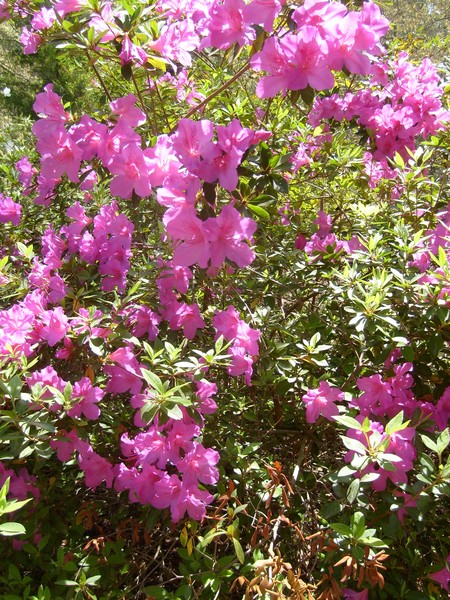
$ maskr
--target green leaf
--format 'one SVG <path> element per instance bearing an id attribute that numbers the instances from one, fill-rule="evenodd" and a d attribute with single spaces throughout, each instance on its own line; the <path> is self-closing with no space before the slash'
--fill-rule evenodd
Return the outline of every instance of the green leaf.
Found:
<path id="1" fill-rule="evenodd" d="M 26 533 L 25 527 L 21 524 L 16 522 L 7 522 L 9 523 L 0 524 L 0 535 L 9 536 L 22 535 Z"/>
<path id="2" fill-rule="evenodd" d="M 420 435 L 421 439 L 424 445 L 431 450 L 436 453 L 439 454 L 439 449 L 436 443 L 428 437 L 423 434 Z"/>
<path id="3" fill-rule="evenodd" d="M 144 379 L 148 385 L 157 391 L 159 395 L 164 395 L 165 391 L 162 381 L 157 375 L 146 369 L 141 369 L 141 373 Z"/>
<path id="4" fill-rule="evenodd" d="M 335 415 L 334 420 L 348 428 L 353 429 L 357 429 L 355 430 L 361 431 L 363 430 L 363 426 L 355 419 L 349 416 L 344 415 L 342 416 L 336 416 Z"/>
<path id="5" fill-rule="evenodd" d="M 448 446 L 450 442 L 450 438 L 449 429 L 447 428 L 442 431 L 442 432 L 439 436 L 436 443 L 437 449 L 438 454 L 440 455 L 445 451 Z"/>
<path id="6" fill-rule="evenodd" d="M 178 405 L 174 405 L 170 408 L 166 409 L 166 414 L 171 418 L 175 420 L 181 420 L 183 417 L 183 413 Z"/>
<path id="7" fill-rule="evenodd" d="M 409 420 L 404 423 L 403 422 L 404 415 L 402 410 L 388 422 L 385 428 L 386 434 L 391 435 L 396 432 L 404 429 L 408 426 L 410 422 Z"/>
<path id="8" fill-rule="evenodd" d="M 436 332 L 428 338 L 427 347 L 429 353 L 432 358 L 436 358 L 444 346 L 444 341 L 441 334 L 438 332 Z"/>
<path id="9" fill-rule="evenodd" d="M 270 219 L 270 214 L 261 206 L 250 204 L 246 204 L 247 208 L 254 213 L 260 217 L 266 219 Z"/>
<path id="10" fill-rule="evenodd" d="M 360 486 L 360 481 L 359 479 L 355 479 L 350 485 L 347 491 L 347 499 L 350 504 L 352 504 L 357 497 L 359 492 Z"/>
<path id="11" fill-rule="evenodd" d="M 233 537 L 232 539 L 234 546 L 237 558 L 241 564 L 244 564 L 245 560 L 244 552 L 241 544 L 238 539 L 237 539 Z"/>
<path id="12" fill-rule="evenodd" d="M 363 456 L 367 455 L 368 451 L 367 447 L 358 440 L 345 436 L 341 436 L 342 441 L 346 448 L 355 452 Z"/>
<path id="13" fill-rule="evenodd" d="M 331 522 L 330 527 L 339 534 L 345 537 L 351 538 L 352 536 L 352 532 L 351 528 L 347 525 L 343 523 L 332 523 Z"/>
<path id="14" fill-rule="evenodd" d="M 364 514 L 358 511 L 352 515 L 351 520 L 351 527 L 354 538 L 358 539 L 366 532 L 365 525 L 365 519 Z"/>
<path id="15" fill-rule="evenodd" d="M 141 409 L 141 418 L 148 423 L 151 423 L 158 412 L 160 407 L 156 404 L 148 402 Z"/>
<path id="16" fill-rule="evenodd" d="M 7 503 L 6 507 L 0 509 L 0 514 L 5 514 L 17 511 L 27 504 L 33 499 L 31 498 L 21 501 L 12 500 Z"/>

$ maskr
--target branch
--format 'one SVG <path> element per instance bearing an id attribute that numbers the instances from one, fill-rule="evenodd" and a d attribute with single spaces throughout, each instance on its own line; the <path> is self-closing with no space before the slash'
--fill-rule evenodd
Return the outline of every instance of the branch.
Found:
<path id="1" fill-rule="evenodd" d="M 206 98 L 194 107 L 189 110 L 183 118 L 188 118 L 200 110 L 205 106 L 213 99 L 226 89 L 240 77 L 248 70 L 250 66 L 248 61 L 236 74 L 218 88 L 213 92 Z M 177 127 L 174 126 L 169 133 L 173 133 Z"/>

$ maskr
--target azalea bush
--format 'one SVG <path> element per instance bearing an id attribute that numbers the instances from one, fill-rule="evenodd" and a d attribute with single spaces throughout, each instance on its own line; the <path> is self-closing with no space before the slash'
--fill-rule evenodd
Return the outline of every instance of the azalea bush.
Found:
<path id="1" fill-rule="evenodd" d="M 371 0 L 356 7 L 336 1 L 222 0 L 136 3 L 71 0 L 41 3 L 0 1 L 0 18 L 20 26 L 24 54 L 33 55 L 48 47 L 89 74 L 90 88 L 75 106 L 68 103 L 64 91 L 49 81 L 34 101 L 35 120 L 0 140 L 2 182 L 0 209 L 2 251 L 0 261 L 0 473 L 4 571 L 0 577 L 3 598 L 182 598 L 435 599 L 447 597 L 450 578 L 450 528 L 448 524 L 450 383 L 450 283 L 449 112 L 446 106 L 445 69 L 426 59 L 416 62 L 384 41 L 390 23 Z"/>

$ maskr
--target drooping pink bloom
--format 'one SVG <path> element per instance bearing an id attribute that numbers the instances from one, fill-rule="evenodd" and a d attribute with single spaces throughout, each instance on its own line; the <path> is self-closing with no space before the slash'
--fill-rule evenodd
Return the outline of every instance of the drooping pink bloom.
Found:
<path id="1" fill-rule="evenodd" d="M 60 121 L 64 122 L 69 119 L 69 115 L 64 109 L 61 97 L 53 91 L 53 84 L 48 84 L 44 87 L 44 91 L 38 94 L 33 105 L 33 110 L 37 113 L 40 118 L 44 117 L 54 121 Z"/>
<path id="2" fill-rule="evenodd" d="M 244 21 L 249 24 L 253 25 L 257 24 L 262 25 L 267 32 L 272 32 L 273 28 L 273 24 L 275 19 L 279 13 L 285 0 L 253 0 L 243 8 Z"/>
<path id="3" fill-rule="evenodd" d="M 56 179 L 67 173 L 69 180 L 75 183 L 79 181 L 79 172 L 83 154 L 82 150 L 78 147 L 68 134 L 62 133 L 58 140 L 52 140 L 52 147 L 41 157 L 41 175 L 47 179 Z M 50 142 L 50 137 L 46 142 Z"/>
<path id="4" fill-rule="evenodd" d="M 79 438 L 75 428 L 69 432 L 65 430 L 59 430 L 56 435 L 50 439 L 49 443 L 50 447 L 56 450 L 58 459 L 62 462 L 66 462 L 70 460 L 72 455 L 75 450 L 80 451 L 88 445 Z"/>
<path id="5" fill-rule="evenodd" d="M 119 115 L 122 122 L 131 127 L 136 127 L 144 124 L 146 120 L 145 114 L 141 109 L 136 106 L 137 98 L 133 93 L 117 99 L 109 104 L 113 113 Z"/>
<path id="6" fill-rule="evenodd" d="M 246 7 L 244 0 L 216 0 L 209 12 L 209 19 L 204 27 L 209 33 L 202 41 L 200 49 L 210 46 L 221 49 L 228 49 L 232 44 L 236 43 L 240 46 L 253 43 L 256 37 L 255 31 L 244 18 L 244 11 Z"/>
<path id="7" fill-rule="evenodd" d="M 62 307 L 58 307 L 52 310 L 43 312 L 40 316 L 42 323 L 42 328 L 40 328 L 39 332 L 41 339 L 46 340 L 49 346 L 53 346 L 63 339 L 69 329 L 69 324 L 67 316 L 66 316 Z"/>
<path id="8" fill-rule="evenodd" d="M 220 456 L 218 452 L 210 448 L 206 448 L 200 443 L 194 442 L 191 450 L 185 455 L 183 459 L 177 462 L 177 467 L 183 475 L 183 482 L 189 485 L 199 482 L 206 484 L 211 484 L 216 483 L 219 477 L 219 472 L 215 465 L 219 462 Z"/>
<path id="9" fill-rule="evenodd" d="M 179 521 L 187 511 L 189 516 L 194 519 L 199 520 L 205 516 L 205 505 L 209 503 L 213 500 L 213 496 L 205 490 L 199 490 L 197 485 L 186 486 L 176 474 L 169 476 L 165 474 L 155 483 L 154 488 L 155 495 L 153 499 L 152 504 L 157 508 L 166 508 L 170 507 L 172 521 L 175 522 Z"/>
<path id="10" fill-rule="evenodd" d="M 16 226 L 19 225 L 21 216 L 22 208 L 20 204 L 13 201 L 12 198 L 5 196 L 0 192 L 0 223 L 11 223 Z"/>
<path id="11" fill-rule="evenodd" d="M 239 324 L 241 321 L 238 311 L 231 305 L 224 311 L 219 312 L 212 318 L 212 323 L 216 330 L 218 335 L 217 336 L 223 335 L 226 340 L 233 340 L 236 338 Z"/>
<path id="12" fill-rule="evenodd" d="M 26 195 L 30 194 L 29 188 L 33 179 L 37 172 L 37 169 L 33 167 L 27 156 L 22 156 L 22 158 L 17 162 L 15 166 L 19 174 L 18 178 L 19 182 L 23 185 L 25 189 L 23 193 Z"/>
<path id="13" fill-rule="evenodd" d="M 128 125 L 121 118 L 115 127 L 106 131 L 102 138 L 97 154 L 105 167 L 109 166 L 114 158 L 122 153 L 123 148 L 129 144 L 133 144 L 139 147 L 142 142 L 141 137 Z"/>
<path id="14" fill-rule="evenodd" d="M 434 417 L 436 424 L 437 428 L 442 432 L 448 425 L 450 417 L 450 387 L 447 387 L 438 401 L 436 407 Z"/>
<path id="15" fill-rule="evenodd" d="M 24 47 L 24 54 L 26 55 L 35 54 L 39 46 L 42 41 L 42 37 L 38 34 L 33 31 L 28 29 L 27 27 L 23 27 L 22 32 L 20 37 L 20 41 Z"/>
<path id="16" fill-rule="evenodd" d="M 150 179 L 151 163 L 143 150 L 136 144 L 127 144 L 120 153 L 114 156 L 108 166 L 111 173 L 115 175 L 110 184 L 110 193 L 125 199 L 131 198 L 133 191 L 139 196 L 144 197 L 150 195 L 151 189 Z"/>
<path id="17" fill-rule="evenodd" d="M 199 45 L 200 41 L 195 29 L 194 22 L 190 19 L 183 19 L 185 20 L 171 22 L 163 26 L 160 32 L 160 37 L 155 41 L 150 43 L 148 46 L 157 51 L 164 57 L 178 62 L 182 65 L 189 67 L 192 63 L 191 52 L 195 50 Z"/>
<path id="18" fill-rule="evenodd" d="M 34 498 L 39 498 L 40 494 L 40 491 L 38 487 L 34 485 L 36 481 L 36 477 L 29 474 L 28 469 L 23 468 L 17 473 L 12 469 L 6 469 L 3 463 L 0 460 L 0 488 L 4 485 L 6 479 L 10 478 L 10 482 L 8 496 L 10 499 L 25 500 L 30 492 Z"/>
<path id="19" fill-rule="evenodd" d="M 196 215 L 195 209 L 187 208 L 177 212 L 168 222 L 164 217 L 167 232 L 175 241 L 179 241 L 174 251 L 173 262 L 175 265 L 186 266 L 197 264 L 202 268 L 206 268 L 210 259 L 209 235 L 204 223 Z"/>
<path id="20" fill-rule="evenodd" d="M 105 481 L 108 488 L 112 487 L 114 476 L 113 467 L 108 461 L 93 450 L 89 443 L 87 446 L 79 451 L 78 462 L 81 469 L 85 475 L 85 483 L 87 487 L 96 488 L 104 481 Z"/>
<path id="21" fill-rule="evenodd" d="M 82 159 L 88 161 L 92 160 L 96 156 L 97 156 L 107 135 L 108 129 L 106 125 L 98 122 L 87 115 L 83 115 L 78 123 L 72 126 L 69 131 L 71 138 L 77 146 L 82 152 Z"/>
<path id="22" fill-rule="evenodd" d="M 361 414 L 367 416 L 372 412 L 375 414 L 380 414 L 376 411 L 379 409 L 382 414 L 393 404 L 393 397 L 391 384 L 383 380 L 380 374 L 375 374 L 370 376 L 357 379 L 357 385 L 360 390 L 364 392 L 359 398 L 354 398 L 349 405 L 358 408 Z"/>
<path id="23" fill-rule="evenodd" d="M 205 119 L 198 121 L 194 121 L 185 118 L 179 121 L 176 134 L 173 137 L 173 150 L 180 160 L 191 172 L 195 173 L 195 170 L 199 167 L 202 155 L 204 155 L 207 149 L 212 143 L 212 139 L 214 131 L 213 123 Z"/>
<path id="24" fill-rule="evenodd" d="M 119 57 L 123 66 L 130 63 L 134 63 L 138 65 L 144 65 L 147 60 L 147 54 L 143 48 L 133 43 L 130 39 L 128 33 L 125 33 L 124 38 L 122 44 L 122 48 Z"/>
<path id="25" fill-rule="evenodd" d="M 54 5 L 54 9 L 57 14 L 61 17 L 63 17 L 67 14 L 73 12 L 77 12 L 81 10 L 88 5 L 87 4 L 86 0 L 58 0 Z"/>
<path id="26" fill-rule="evenodd" d="M 158 334 L 158 326 L 161 321 L 161 317 L 151 310 L 148 306 L 140 305 L 127 310 L 127 320 L 128 324 L 131 328 L 132 333 L 137 337 L 141 337 L 146 336 L 151 341 L 155 340 Z"/>
<path id="27" fill-rule="evenodd" d="M 242 268 L 248 265 L 253 261 L 255 254 L 244 241 L 251 240 L 256 228 L 256 224 L 253 219 L 244 217 L 231 205 L 225 205 L 217 218 L 209 218 L 205 223 L 205 227 L 208 233 L 208 238 L 210 242 L 211 262 L 211 267 L 220 267 L 227 258 Z"/>
<path id="28" fill-rule="evenodd" d="M 100 414 L 100 410 L 97 404 L 103 397 L 105 392 L 100 388 L 96 386 L 94 387 L 88 377 L 84 377 L 73 385 L 72 399 L 76 399 L 76 403 L 67 412 L 68 415 L 73 418 L 80 418 L 82 414 L 89 420 L 95 420 L 99 418 Z"/>
<path id="29" fill-rule="evenodd" d="M 200 401 L 200 405 L 198 408 L 199 412 L 203 414 L 210 414 L 214 413 L 217 409 L 217 404 L 211 397 L 217 393 L 218 389 L 216 384 L 203 379 L 195 383 L 197 387 L 196 394 Z"/>
<path id="30" fill-rule="evenodd" d="M 197 304 L 189 305 L 185 303 L 175 302 L 168 306 L 164 314 L 165 318 L 169 321 L 169 325 L 171 329 L 176 330 L 182 328 L 184 336 L 188 339 L 193 339 L 197 332 L 197 330 L 205 327 L 205 323 L 200 313 L 200 310 Z"/>
<path id="31" fill-rule="evenodd" d="M 111 393 L 116 394 L 129 391 L 132 394 L 139 394 L 142 388 L 143 384 L 141 377 L 141 366 L 135 357 L 130 348 L 123 346 L 108 356 L 110 360 L 119 364 L 113 366 L 107 365 L 103 367 L 104 372 L 111 376 L 106 387 L 106 393 Z"/>
<path id="32" fill-rule="evenodd" d="M 339 410 L 335 403 L 343 400 L 344 396 L 343 392 L 337 388 L 333 388 L 325 381 L 321 381 L 318 389 L 314 390 L 310 390 L 301 398 L 306 405 L 306 419 L 308 423 L 312 423 L 316 422 L 320 415 L 329 420 L 333 420 L 334 417 L 339 415 Z"/>
<path id="33" fill-rule="evenodd" d="M 447 557 L 445 566 L 440 570 L 429 575 L 429 578 L 438 583 L 446 590 L 448 591 L 450 579 L 450 553 Z"/>
<path id="34" fill-rule="evenodd" d="M 200 433 L 200 427 L 195 423 L 186 423 L 180 420 L 181 421 L 172 421 L 166 437 L 167 447 L 168 452 L 167 457 L 174 465 L 178 465 L 180 461 L 193 449 L 194 445 L 192 438 L 197 437 Z"/>
<path id="35" fill-rule="evenodd" d="M 42 7 L 39 11 L 35 12 L 31 21 L 31 24 L 34 30 L 44 30 L 50 28 L 56 19 L 55 11 L 51 8 Z"/>
<path id="36" fill-rule="evenodd" d="M 0 20 L 9 20 L 11 17 L 9 10 L 9 5 L 7 1 L 8 0 L 0 0 Z"/>
<path id="37" fill-rule="evenodd" d="M 237 376 L 244 375 L 245 382 L 249 387 L 251 384 L 251 379 L 253 372 L 253 358 L 249 355 L 244 347 L 238 346 L 233 346 L 226 351 L 232 358 L 232 363 L 228 366 L 227 371 L 230 375 L 237 377 Z"/>
<path id="38" fill-rule="evenodd" d="M 328 46 L 320 36 L 316 27 L 304 26 L 299 34 L 288 34 L 281 39 L 269 38 L 261 51 L 255 54 L 251 59 L 250 63 L 253 69 L 265 71 L 269 73 L 261 79 L 257 87 L 257 95 L 262 98 L 272 97 L 281 91 L 285 94 L 287 90 L 300 90 L 309 86 L 319 91 L 332 88 L 334 84 L 334 79 L 327 61 Z"/>

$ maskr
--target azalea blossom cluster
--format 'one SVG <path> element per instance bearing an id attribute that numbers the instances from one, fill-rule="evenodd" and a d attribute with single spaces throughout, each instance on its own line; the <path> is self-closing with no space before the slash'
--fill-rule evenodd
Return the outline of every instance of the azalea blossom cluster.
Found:
<path id="1" fill-rule="evenodd" d="M 12 198 L 5 196 L 0 193 L 0 223 L 10 223 L 15 226 L 19 225 L 22 211 L 22 206 L 18 203 L 13 201 Z"/>
<path id="2" fill-rule="evenodd" d="M 91 189 L 97 179 L 95 170 L 88 167 L 81 168 L 82 161 L 90 162 L 96 157 L 113 176 L 110 185 L 110 193 L 123 199 L 131 198 L 133 194 L 143 197 L 150 196 L 153 187 L 157 187 L 157 201 L 168 208 L 163 220 L 168 233 L 176 244 L 173 260 L 175 265 L 188 266 L 196 264 L 204 268 L 210 263 L 212 267 L 220 267 L 227 258 L 243 268 L 252 262 L 254 254 L 245 242 L 251 240 L 257 226 L 252 219 L 242 217 L 232 205 L 225 205 L 219 215 L 203 221 L 197 216 L 196 203 L 202 180 L 208 183 L 218 182 L 224 189 L 232 191 L 236 188 L 238 180 L 237 169 L 246 151 L 253 145 L 269 137 L 268 132 L 258 132 L 242 127 L 237 119 L 226 126 L 215 126 L 208 120 L 194 121 L 187 119 L 181 120 L 174 135 L 160 135 L 155 146 L 143 150 L 141 137 L 132 129 L 145 123 L 145 114 L 135 106 L 136 98 L 133 94 L 112 102 L 111 107 L 117 121 L 108 126 L 84 115 L 78 123 L 67 129 L 68 114 L 64 111 L 61 99 L 49 85 L 37 97 L 34 108 L 41 117 L 32 128 L 38 140 L 36 146 L 41 155 L 41 171 L 37 178 L 38 196 L 34 202 L 47 205 L 55 188 L 64 173 L 74 183 L 79 181 L 80 169 L 83 177 L 80 189 Z M 29 161 L 22 159 L 17 166 L 28 193 L 35 173 L 31 171 Z M 116 271 L 127 271 L 128 249 L 122 248 L 123 264 L 116 264 Z M 86 234 L 82 241 L 85 260 L 99 260 L 86 246 Z M 70 216 L 78 212 L 82 223 L 84 218 L 79 207 L 72 209 Z M 118 283 L 111 277 L 110 290 Z M 67 229 L 68 233 L 78 228 L 79 224 Z M 113 226 L 109 236 L 115 239 Z M 217 142 L 213 141 L 214 131 L 217 135 Z"/>
<path id="3" fill-rule="evenodd" d="M 80 11 L 86 15 L 88 28 L 92 27 L 101 45 L 120 39 L 117 58 L 122 66 L 129 64 L 138 67 L 155 60 L 155 53 L 170 63 L 190 67 L 192 63 L 192 52 L 211 47 L 226 50 L 235 44 L 239 46 L 252 45 L 262 30 L 270 34 L 260 51 L 252 56 L 250 64 L 255 71 L 264 71 L 269 74 L 262 77 L 257 86 L 257 93 L 261 98 L 272 97 L 281 91 L 304 89 L 309 86 L 317 90 L 331 89 L 335 83 L 332 71 L 347 70 L 352 73 L 366 76 L 371 70 L 371 58 L 384 52 L 380 41 L 389 28 L 389 21 L 382 16 L 377 5 L 370 0 L 363 3 L 361 11 L 349 11 L 345 4 L 337 1 L 307 0 L 303 6 L 292 9 L 289 29 L 273 32 L 275 22 L 285 4 L 286 0 L 212 0 L 201 2 L 191 0 L 176 4 L 162 0 L 156 3 L 155 9 L 144 9 L 146 17 L 153 10 L 153 17 L 159 18 L 159 30 L 156 39 L 141 40 L 149 35 L 143 31 L 139 42 L 136 35 L 132 37 L 128 30 L 121 31 L 117 24 L 123 21 L 125 15 L 109 2 L 102 2 L 95 13 L 84 0 L 59 0 L 49 8 L 43 7 L 33 15 L 29 28 L 24 26 L 21 38 L 26 54 L 34 53 L 45 39 L 47 33 L 58 20 Z"/>
<path id="4" fill-rule="evenodd" d="M 335 234 L 331 233 L 332 225 L 332 217 L 323 211 L 318 211 L 318 215 L 313 223 L 317 226 L 317 230 L 308 240 L 304 234 L 299 234 L 295 242 L 295 247 L 300 250 L 303 250 L 314 259 L 331 253 L 336 254 L 340 252 L 351 254 L 357 250 L 361 249 L 362 245 L 357 236 L 352 236 L 351 240 L 339 240 Z"/>
<path id="5" fill-rule="evenodd" d="M 293 33 L 287 31 L 281 36 L 273 36 L 266 40 L 263 49 L 252 57 L 250 62 L 253 69 L 265 71 L 269 74 L 262 77 L 257 86 L 257 95 L 262 98 L 272 97 L 281 91 L 285 94 L 289 90 L 300 90 L 309 87 L 319 91 L 331 89 L 334 85 L 333 71 L 347 70 L 352 73 L 366 76 L 371 70 L 371 61 L 368 54 L 377 55 L 382 52 L 380 41 L 389 28 L 389 22 L 382 15 L 377 5 L 372 2 L 364 2 L 361 12 L 349 11 L 345 5 L 339 2 L 320 2 L 316 0 L 306 0 L 302 6 L 295 9 L 291 16 L 297 28 Z"/>
<path id="6" fill-rule="evenodd" d="M 21 468 L 17 473 L 12 469 L 7 469 L 2 461 L 0 461 L 0 489 L 8 478 L 10 479 L 8 496 L 17 500 L 25 500 L 30 495 L 37 499 L 40 497 L 40 489 L 35 485 L 37 478 L 29 473 L 26 468 Z"/>
<path id="7" fill-rule="evenodd" d="M 395 61 L 378 61 L 372 65 L 370 81 L 371 86 L 354 93 L 349 92 L 343 97 L 336 94 L 326 97 L 317 97 L 308 118 L 311 125 L 316 127 L 325 120 L 344 121 L 354 121 L 368 132 L 368 151 L 365 156 L 366 170 L 373 188 L 382 178 L 396 178 L 396 171 L 387 162 L 398 153 L 405 159 L 409 158 L 408 151 L 414 152 L 417 140 L 426 138 L 442 130 L 450 120 L 450 113 L 442 107 L 443 88 L 436 67 L 429 59 L 425 59 L 417 66 L 410 62 L 407 53 L 401 52 Z"/>
<path id="8" fill-rule="evenodd" d="M 128 491 L 130 501 L 148 504 L 160 509 L 170 508 L 172 520 L 179 521 L 186 512 L 192 518 L 200 520 L 205 516 L 205 506 L 212 501 L 213 496 L 199 485 L 216 483 L 218 479 L 218 471 L 216 465 L 219 459 L 218 451 L 206 448 L 196 440 L 201 432 L 201 427 L 184 411 L 180 420 L 169 419 L 165 425 L 159 425 L 157 421 L 149 425 L 137 419 L 144 430 L 131 438 L 127 432 L 122 435 L 120 445 L 123 459 L 113 464 L 97 453 L 88 441 L 80 438 L 76 430 L 60 430 L 49 444 L 56 450 L 58 458 L 64 463 L 70 460 L 76 451 L 78 463 L 85 476 L 86 485 L 94 488 L 105 482 L 106 486 L 119 492 Z M 197 409 L 201 412 L 204 405 L 205 414 L 216 410 L 212 397 L 217 390 L 215 385 L 203 380 L 196 385 L 197 395 Z M 137 406 L 144 403 L 145 393 L 134 397 L 131 403 Z M 122 388 L 116 381 L 113 385 L 117 389 Z M 142 388 L 142 382 L 135 390 Z"/>
<path id="9" fill-rule="evenodd" d="M 313 424 L 320 416 L 332 422 L 340 415 L 339 406 L 357 411 L 356 420 L 362 424 L 368 418 L 369 426 L 368 430 L 350 428 L 347 432 L 346 437 L 359 441 L 358 454 L 367 460 L 360 472 L 361 477 L 369 473 L 373 475 L 372 488 L 378 491 L 385 490 L 389 479 L 395 485 L 408 483 L 407 472 L 412 469 L 416 454 L 414 444 L 415 426 L 404 427 L 400 430 L 389 434 L 385 432 L 384 424 L 402 412 L 405 419 L 411 420 L 415 416 L 417 425 L 427 420 L 433 423 L 436 430 L 442 431 L 447 427 L 450 417 L 450 387 L 446 388 L 436 404 L 426 399 L 417 399 L 411 389 L 415 383 L 412 374 L 413 366 L 410 362 L 394 364 L 398 357 L 396 351 L 386 365 L 386 369 L 391 366 L 394 374 L 389 376 L 376 374 L 356 379 L 356 387 L 363 393 L 347 400 L 341 389 L 332 386 L 326 381 L 321 381 L 318 389 L 309 390 L 302 398 L 306 406 L 306 421 Z M 379 447 L 383 448 L 383 452 L 387 452 L 393 461 L 393 467 L 386 468 L 378 460 L 373 450 Z M 349 463 L 353 461 L 356 451 L 352 449 L 344 455 L 344 460 Z"/>

